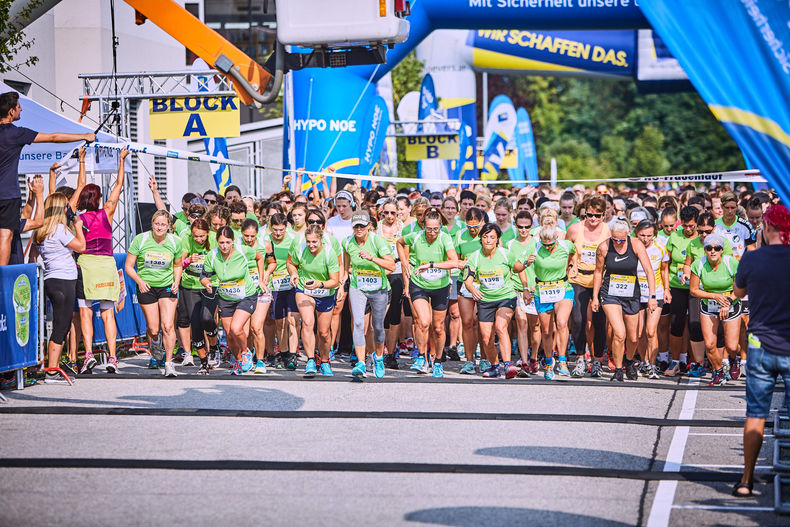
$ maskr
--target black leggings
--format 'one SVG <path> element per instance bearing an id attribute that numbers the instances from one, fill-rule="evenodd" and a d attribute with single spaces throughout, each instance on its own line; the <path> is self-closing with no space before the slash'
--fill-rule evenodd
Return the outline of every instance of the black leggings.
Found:
<path id="1" fill-rule="evenodd" d="M 403 289 L 404 288 L 403 275 L 399 273 L 400 274 L 390 274 L 388 277 L 391 289 L 391 300 L 384 321 L 384 328 L 388 330 L 391 325 L 397 325 L 401 323 L 401 318 L 402 306 L 404 302 Z"/>
<path id="2" fill-rule="evenodd" d="M 571 314 L 572 318 L 572 338 L 578 355 L 583 356 L 585 352 L 587 341 L 586 327 L 588 306 L 592 298 L 593 289 L 584 287 L 578 284 L 572 283 L 575 299 Z M 594 333 L 593 348 L 593 357 L 603 357 L 606 344 L 606 318 L 603 309 L 599 309 L 598 312 L 592 312 L 592 324 Z"/>
<path id="3" fill-rule="evenodd" d="M 63 279 L 49 278 L 44 281 L 44 291 L 46 296 L 52 305 L 53 315 L 52 329 L 49 339 L 56 344 L 62 345 L 70 330 L 74 308 L 76 293 L 76 288 L 77 280 L 67 280 Z"/>
<path id="4" fill-rule="evenodd" d="M 189 289 L 181 287 L 179 293 L 179 312 L 177 325 L 182 328 L 191 327 L 191 344 L 196 349 L 201 349 L 207 346 L 203 337 L 204 332 L 210 336 L 217 335 L 217 328 L 214 317 L 218 301 L 216 293 L 209 297 L 205 290 L 195 289 Z"/>
<path id="5" fill-rule="evenodd" d="M 686 317 L 688 314 L 688 324 L 690 340 L 693 342 L 702 342 L 703 338 L 700 320 L 700 299 L 690 296 L 690 292 L 688 289 L 676 288 L 670 288 L 672 299 L 670 308 L 671 316 L 671 335 L 675 337 L 682 337 L 685 331 Z"/>

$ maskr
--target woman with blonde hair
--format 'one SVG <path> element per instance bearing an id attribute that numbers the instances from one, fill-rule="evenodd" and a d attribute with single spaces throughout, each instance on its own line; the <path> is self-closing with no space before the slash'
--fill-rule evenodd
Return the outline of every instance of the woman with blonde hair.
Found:
<path id="1" fill-rule="evenodd" d="M 74 221 L 74 234 L 69 230 L 66 212 L 68 200 L 64 194 L 57 192 L 49 195 L 44 204 L 44 224 L 35 232 L 34 241 L 44 264 L 44 291 L 52 306 L 53 312 L 53 322 L 47 349 L 48 365 L 53 371 L 47 371 L 45 382 L 60 384 L 69 382 L 60 374 L 53 370 L 58 367 L 64 342 L 71 325 L 73 309 L 76 294 L 77 270 L 72 251 L 80 252 L 85 250 L 86 243 L 82 230 L 82 222 L 78 217 Z"/>

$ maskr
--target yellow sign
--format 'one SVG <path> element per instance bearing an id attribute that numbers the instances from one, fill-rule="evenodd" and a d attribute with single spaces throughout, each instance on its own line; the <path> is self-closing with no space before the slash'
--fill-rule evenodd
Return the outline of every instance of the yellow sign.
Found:
<path id="1" fill-rule="evenodd" d="M 449 159 L 458 160 L 460 153 L 457 135 L 420 135 L 418 136 L 405 136 L 406 148 L 405 152 L 407 161 L 413 161 L 431 159 Z"/>
<path id="2" fill-rule="evenodd" d="M 500 170 L 515 168 L 517 168 L 518 164 L 518 159 L 516 150 L 506 150 L 504 158 L 500 166 Z M 478 149 L 477 154 L 477 168 L 481 170 L 484 166 L 484 162 L 483 150 Z"/>
<path id="3" fill-rule="evenodd" d="M 232 95 L 223 96 L 201 95 L 184 97 L 153 98 L 149 100 L 149 111 L 150 133 L 152 139 L 227 137 L 238 137 L 240 133 L 239 99 Z"/>

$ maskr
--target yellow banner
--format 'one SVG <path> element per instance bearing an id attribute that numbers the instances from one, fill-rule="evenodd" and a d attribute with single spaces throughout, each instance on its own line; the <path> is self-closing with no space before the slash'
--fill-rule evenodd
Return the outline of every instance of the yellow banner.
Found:
<path id="1" fill-rule="evenodd" d="M 517 168 L 518 164 L 518 158 L 516 150 L 506 150 L 504 158 L 500 166 L 500 170 L 515 168 Z M 484 159 L 483 154 L 483 150 L 478 149 L 477 154 L 477 169 L 483 169 L 484 165 L 483 161 Z"/>
<path id="2" fill-rule="evenodd" d="M 224 96 L 197 95 L 187 97 L 149 98 L 149 112 L 150 134 L 152 139 L 227 137 L 238 137 L 240 133 L 239 99 L 235 96 L 230 95 Z"/>
<path id="3" fill-rule="evenodd" d="M 422 135 L 418 136 L 409 136 L 405 137 L 406 147 L 405 153 L 407 161 L 413 161 L 431 159 L 449 159 L 458 160 L 459 152 L 458 135 Z"/>

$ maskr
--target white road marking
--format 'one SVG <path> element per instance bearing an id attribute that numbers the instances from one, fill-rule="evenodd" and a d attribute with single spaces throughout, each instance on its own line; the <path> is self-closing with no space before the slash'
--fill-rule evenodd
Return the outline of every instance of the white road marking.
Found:
<path id="1" fill-rule="evenodd" d="M 647 523 L 647 527 L 668 527 L 670 517 L 678 482 L 665 480 L 659 483 Z M 675 430 L 668 452 L 663 472 L 679 472 L 682 465 L 683 457 L 690 429 L 688 426 L 679 426 Z M 688 390 L 685 394 L 679 420 L 692 420 L 697 400 L 698 390 Z M 695 386 L 699 385 L 699 379 L 690 379 L 688 385 Z"/>
<path id="2" fill-rule="evenodd" d="M 733 469 L 743 470 L 743 465 L 729 465 L 707 464 L 684 464 L 683 467 L 700 468 L 710 468 Z M 754 470 L 773 470 L 773 466 L 756 465 Z"/>
<path id="3" fill-rule="evenodd" d="M 673 505 L 672 509 L 688 509 L 711 510 L 734 511 L 758 511 L 773 512 L 775 508 L 771 507 L 745 506 L 726 506 L 704 505 Z"/>

